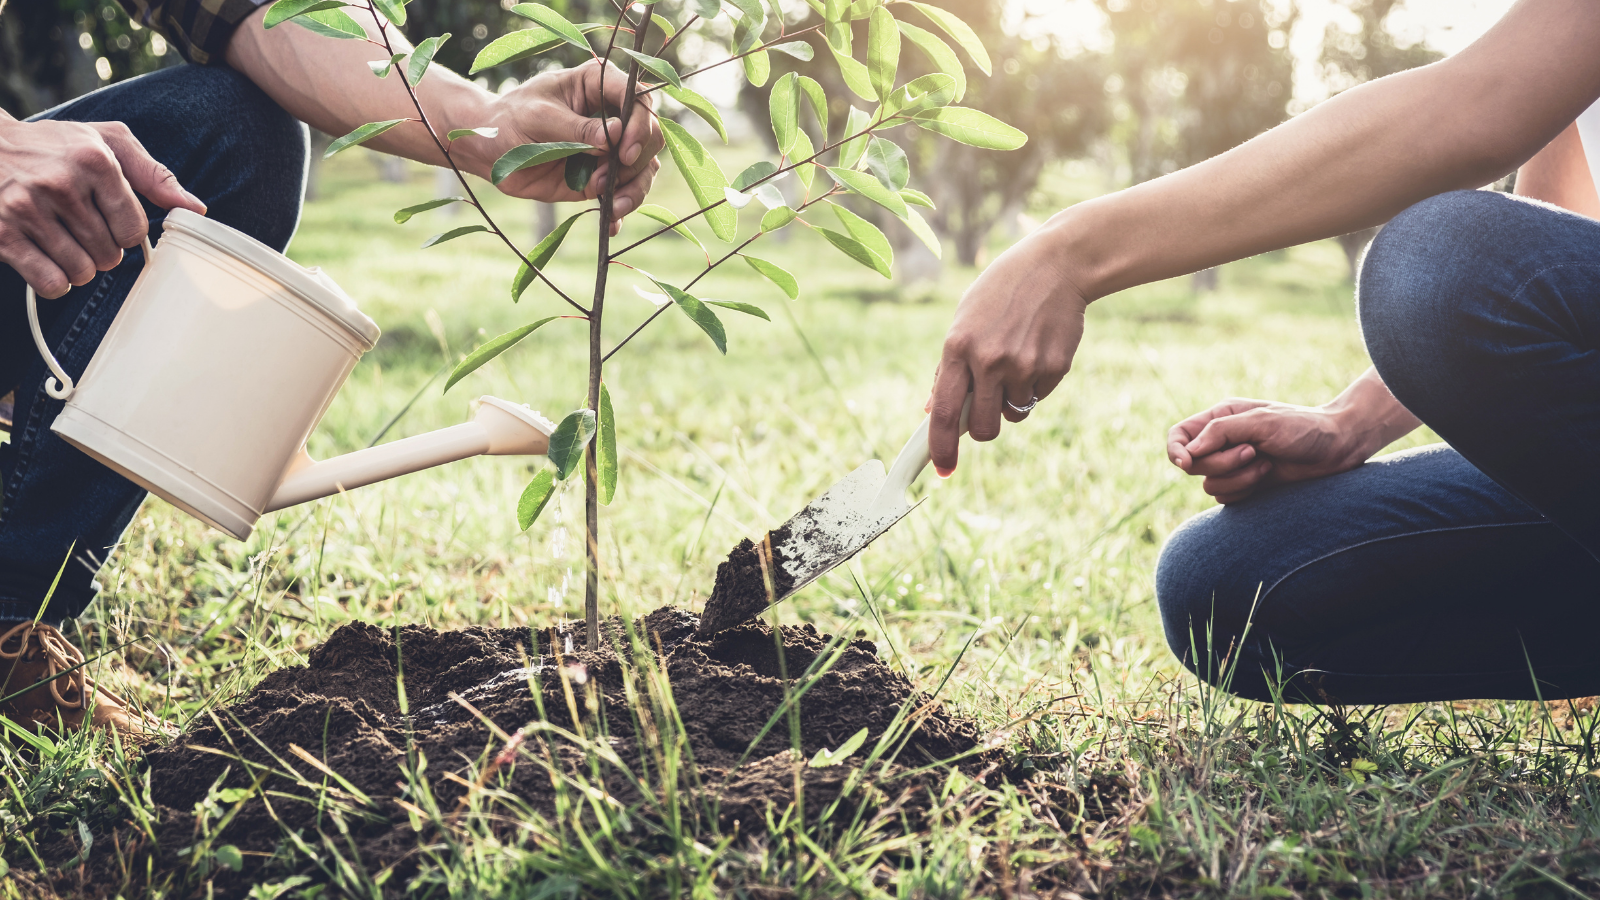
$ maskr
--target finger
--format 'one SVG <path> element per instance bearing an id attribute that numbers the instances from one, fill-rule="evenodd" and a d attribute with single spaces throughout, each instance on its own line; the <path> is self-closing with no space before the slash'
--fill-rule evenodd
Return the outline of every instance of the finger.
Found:
<path id="1" fill-rule="evenodd" d="M 1006 420 L 1014 423 L 1023 421 L 1031 414 L 1033 405 L 1037 402 L 1038 395 L 1030 383 L 1029 387 L 1019 388 L 1009 384 L 1004 389 L 1004 402 L 1002 406 L 1002 415 Z"/>
<path id="2" fill-rule="evenodd" d="M 207 211 L 205 203 L 184 188 L 170 169 L 150 155 L 126 125 L 114 123 L 97 123 L 96 127 L 115 157 L 129 186 L 158 206 L 166 209 L 183 208 L 202 215 Z M 113 233 L 117 234 L 116 227 L 117 223 L 113 222 Z"/>
<path id="3" fill-rule="evenodd" d="M 85 203 L 79 203 L 72 209 L 62 211 L 61 220 L 75 242 L 89 254 L 97 270 L 106 271 L 116 266 L 122 259 L 122 248 L 113 236 L 103 214 L 98 208 Z"/>
<path id="4" fill-rule="evenodd" d="M 98 271 L 93 259 L 77 242 L 70 233 L 59 221 L 52 220 L 28 226 L 24 232 L 33 244 L 46 255 L 64 274 L 71 285 L 82 285 L 88 283 Z"/>
<path id="5" fill-rule="evenodd" d="M 1266 424 L 1262 415 L 1254 412 L 1246 412 L 1214 419 L 1206 425 L 1194 439 L 1188 443 L 1187 450 L 1196 459 L 1232 445 L 1244 443 L 1261 443 L 1266 436 L 1265 431 Z"/>
<path id="6" fill-rule="evenodd" d="M 6 229 L 4 235 L 0 235 L 0 260 L 13 268 L 29 285 L 33 286 L 38 296 L 48 299 L 55 299 L 67 293 L 72 286 L 65 272 L 46 254 L 25 236 L 11 229 Z"/>
<path id="7" fill-rule="evenodd" d="M 935 384 L 929 410 L 930 421 L 929 442 L 930 457 L 940 478 L 948 478 L 957 468 L 959 454 L 960 420 L 970 381 L 970 372 L 964 363 L 948 357 L 941 365 Z"/>
<path id="8" fill-rule="evenodd" d="M 987 442 L 996 439 L 1000 434 L 1003 418 L 1004 385 L 996 376 L 975 373 L 972 406 L 969 418 L 969 432 L 974 440 Z"/>
<path id="9" fill-rule="evenodd" d="M 1252 444 L 1242 444 L 1206 456 L 1194 458 L 1187 470 L 1190 474 L 1210 477 L 1227 475 L 1241 469 L 1257 459 L 1260 454 Z"/>
<path id="10" fill-rule="evenodd" d="M 1226 476 L 1206 478 L 1202 484 L 1202 489 L 1208 494 L 1217 497 L 1234 495 L 1252 490 L 1272 471 L 1273 465 L 1271 459 L 1261 458 L 1238 472 Z"/>

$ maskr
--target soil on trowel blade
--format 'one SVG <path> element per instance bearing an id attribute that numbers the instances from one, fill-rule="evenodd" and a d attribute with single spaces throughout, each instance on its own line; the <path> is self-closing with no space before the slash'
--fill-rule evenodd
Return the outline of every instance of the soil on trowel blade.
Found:
<path id="1" fill-rule="evenodd" d="M 342 819 L 368 872 L 394 867 L 384 891 L 400 897 L 430 837 L 415 833 L 405 806 L 416 798 L 406 786 L 408 739 L 427 761 L 425 776 L 438 809 L 448 814 L 496 757 L 508 763 L 495 771 L 492 784 L 548 817 L 560 815 L 548 764 L 592 778 L 591 762 L 573 742 L 522 729 L 542 719 L 563 729 L 604 735 L 624 767 L 659 779 L 659 767 L 636 725 L 663 717 L 640 714 L 627 697 L 650 697 L 638 659 L 619 659 L 613 648 L 629 646 L 619 619 L 603 623 L 604 644 L 597 652 L 586 649 L 581 622 L 540 630 L 472 628 L 442 632 L 418 625 L 386 630 L 363 623 L 345 624 L 309 655 L 307 665 L 276 670 L 240 701 L 201 717 L 174 745 L 148 754 L 150 797 L 161 811 L 153 845 L 130 823 L 110 835 L 122 852 L 96 854 L 89 865 L 59 872 L 56 888 L 95 893 L 124 879 L 117 860 L 153 854 L 156 873 L 189 870 L 188 848 L 202 838 L 194 811 L 214 787 L 250 789 L 259 778 L 272 806 L 252 793 L 212 843 L 244 850 L 242 872 L 223 871 L 211 885 L 217 897 L 243 897 L 263 876 L 324 878 L 301 854 L 287 868 L 269 857 L 291 832 L 316 845 L 318 832 L 337 834 L 326 803 L 314 802 L 320 786 L 329 785 L 347 808 Z M 914 725 L 897 759 L 909 768 L 966 755 L 959 765 L 973 774 L 995 771 L 996 751 L 981 749 L 976 726 L 945 712 L 879 659 L 871 641 L 837 641 L 808 626 L 781 628 L 781 647 L 770 626 L 754 622 L 700 637 L 695 615 L 666 606 L 632 624 L 665 672 L 693 761 L 679 780 L 680 790 L 696 794 L 704 832 L 760 831 L 769 809 L 779 817 L 794 799 L 798 772 L 809 817 L 839 797 L 852 765 L 812 768 L 804 761 L 867 728 L 868 739 L 854 761 L 873 747 L 905 706 Z M 931 786 L 919 777 L 877 778 L 845 799 L 846 808 L 894 802 L 914 822 Z M 809 667 L 837 651 L 837 658 L 799 700 L 799 754 L 795 759 L 786 717 L 773 718 Z M 601 765 L 601 776 L 610 795 L 649 818 L 650 806 L 615 765 Z M 402 660 L 409 715 L 403 715 L 397 688 Z M 61 863 L 77 853 L 77 845 L 63 837 Z M 506 753 L 506 733 L 526 751 Z"/>
<path id="2" fill-rule="evenodd" d="M 757 616 L 769 606 L 773 598 L 783 598 L 794 588 L 794 580 L 783 565 L 789 560 L 782 549 L 791 536 L 789 525 L 769 533 L 760 545 L 747 538 L 741 541 L 718 567 L 713 590 L 705 605 L 699 628 L 700 635 L 709 635 L 735 626 Z"/>

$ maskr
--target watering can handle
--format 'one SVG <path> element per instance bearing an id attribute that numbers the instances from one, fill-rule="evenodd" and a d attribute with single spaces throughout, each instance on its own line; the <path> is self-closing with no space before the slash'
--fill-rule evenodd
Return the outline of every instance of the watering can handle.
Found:
<path id="1" fill-rule="evenodd" d="M 70 398 L 75 390 L 74 380 L 65 372 L 49 347 L 43 335 L 38 316 L 36 292 L 29 283 L 26 287 L 26 303 L 29 322 L 35 344 L 54 377 L 46 378 L 45 387 L 47 394 L 53 398 L 64 401 Z M 144 265 L 148 267 L 153 249 L 147 234 L 141 242 L 144 253 Z"/>

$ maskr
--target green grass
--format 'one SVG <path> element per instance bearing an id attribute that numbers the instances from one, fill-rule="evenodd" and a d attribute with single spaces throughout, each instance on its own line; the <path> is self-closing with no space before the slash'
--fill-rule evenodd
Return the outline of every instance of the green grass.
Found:
<path id="1" fill-rule="evenodd" d="M 1096 303 L 1073 374 L 1031 418 L 990 445 L 965 444 L 957 477 L 921 481 L 929 500 L 861 557 L 778 608 L 776 618 L 841 634 L 864 628 L 884 656 L 929 690 L 956 664 L 942 699 L 984 724 L 1033 779 L 990 788 L 955 775 L 941 781 L 929 827 L 903 839 L 864 826 L 814 835 L 776 811 L 767 831 L 727 841 L 715 834 L 672 831 L 670 851 L 643 851 L 621 839 L 603 854 L 580 853 L 563 824 L 525 818 L 533 838 L 508 845 L 468 814 L 446 847 L 430 849 L 418 895 L 523 896 L 533 879 L 553 896 L 1109 896 L 1126 897 L 1589 896 L 1600 886 L 1592 712 L 1490 702 L 1335 712 L 1242 703 L 1199 688 L 1166 651 L 1154 602 L 1152 568 L 1165 535 L 1210 501 L 1163 459 L 1164 430 L 1175 420 L 1231 394 L 1318 404 L 1366 367 L 1340 250 L 1326 242 L 1227 266 L 1219 292 L 1196 299 L 1181 279 Z M 604 611 L 642 613 L 664 603 L 702 603 L 716 564 L 736 541 L 775 525 L 867 457 L 894 453 L 919 420 L 944 328 L 973 271 L 953 266 L 914 302 L 880 302 L 887 284 L 804 233 L 754 249 L 801 276 L 803 295 L 793 303 L 743 265 L 717 270 L 696 293 L 763 305 L 772 323 L 729 313 L 726 359 L 683 316 L 668 314 L 607 366 L 622 459 L 617 501 L 603 514 Z M 514 503 L 538 461 L 485 457 L 267 516 L 248 543 L 230 542 L 155 500 L 142 509 L 101 579 L 107 592 L 79 626 L 89 651 L 143 638 L 99 663 L 104 676 L 184 722 L 247 690 L 269 669 L 294 663 L 341 622 L 536 625 L 581 613 L 581 493 L 569 484 L 529 532 L 517 531 Z M 470 398 L 486 393 L 528 403 L 554 417 L 581 405 L 585 346 L 577 322 L 555 322 L 442 396 L 436 372 L 487 337 L 564 309 L 540 287 L 512 306 L 504 250 L 479 236 L 418 252 L 426 235 L 469 220 L 430 213 L 401 228 L 389 213 L 431 195 L 431 175 L 384 185 L 357 153 L 328 168 L 289 254 L 328 269 L 386 332 L 356 370 L 310 443 L 318 458 L 365 447 L 420 389 L 420 397 L 385 440 L 463 421 Z M 146 814 L 137 765 L 95 736 L 75 736 L 38 748 L 0 747 L 0 834 L 11 896 L 48 896 L 35 854 L 41 845 Z M 629 262 L 680 282 L 695 271 L 693 247 L 675 238 L 645 246 Z M 651 311 L 624 272 L 608 299 L 608 334 L 617 339 Z M 593 275 L 585 222 L 551 276 L 576 290 Z M 191 868 L 159 874 L 167 896 L 205 895 L 206 853 Z M 495 213 L 531 245 L 532 209 L 496 199 Z M 353 867 L 324 877 L 355 892 L 372 876 Z M 652 199 L 687 209 L 687 192 L 669 182 Z M 283 896 L 314 895 L 317 888 L 288 884 Z M 509 797 L 493 807 L 496 815 L 518 815 Z M 862 601 L 863 588 L 882 614 L 881 626 Z"/>

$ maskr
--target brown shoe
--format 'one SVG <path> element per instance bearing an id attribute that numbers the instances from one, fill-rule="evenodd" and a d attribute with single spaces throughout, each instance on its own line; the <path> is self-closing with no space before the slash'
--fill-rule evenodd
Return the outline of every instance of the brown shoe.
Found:
<path id="1" fill-rule="evenodd" d="M 0 634 L 0 674 L 4 679 L 0 694 L 0 714 L 33 730 L 76 730 L 84 725 L 111 730 L 127 738 L 145 740 L 167 731 L 158 720 L 132 709 L 126 701 L 100 686 L 87 674 L 83 654 L 54 627 L 43 623 L 21 622 Z"/>

